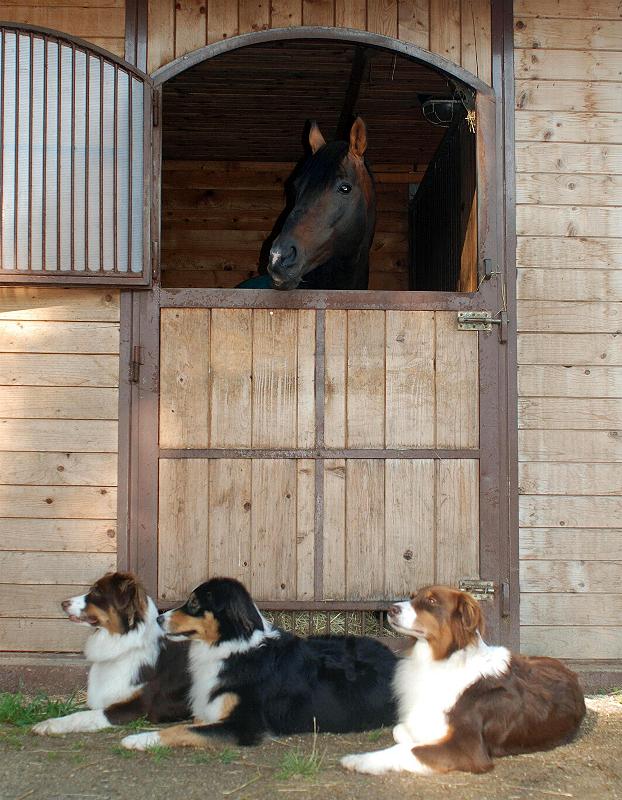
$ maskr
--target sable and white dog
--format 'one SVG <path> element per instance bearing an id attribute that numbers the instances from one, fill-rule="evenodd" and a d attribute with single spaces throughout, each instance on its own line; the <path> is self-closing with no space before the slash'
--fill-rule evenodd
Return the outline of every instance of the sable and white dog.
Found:
<path id="1" fill-rule="evenodd" d="M 42 735 L 94 731 L 129 722 L 144 716 L 153 722 L 180 721 L 191 716 L 187 697 L 190 685 L 187 644 L 168 641 L 157 621 L 158 609 L 134 574 L 117 572 L 105 575 L 96 582 L 85 595 L 72 597 L 62 602 L 62 608 L 72 622 L 89 626 L 95 631 L 86 642 L 84 653 L 90 664 L 87 697 L 89 710 L 43 721 L 33 727 L 34 732 Z"/>
<path id="2" fill-rule="evenodd" d="M 395 745 L 382 751 L 345 756 L 340 763 L 349 770 L 375 774 L 391 771 L 405 771 L 421 774 L 441 773 L 450 771 L 485 772 L 493 768 L 493 757 L 551 748 L 566 741 L 575 734 L 585 714 L 584 698 L 575 675 L 555 659 L 518 656 L 503 647 L 486 645 L 481 636 L 483 618 L 478 604 L 470 595 L 446 587 L 432 586 L 421 590 L 408 601 L 395 604 L 389 611 L 388 619 L 394 629 L 416 639 L 412 652 L 397 665 L 393 687 L 398 703 L 399 724 L 393 730 Z"/>

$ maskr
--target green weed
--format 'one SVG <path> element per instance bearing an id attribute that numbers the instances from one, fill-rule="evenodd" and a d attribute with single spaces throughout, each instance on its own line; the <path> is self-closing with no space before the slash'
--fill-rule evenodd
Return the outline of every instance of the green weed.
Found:
<path id="1" fill-rule="evenodd" d="M 156 763 L 159 763 L 165 759 L 169 758 L 171 755 L 171 748 L 163 745 L 155 745 L 157 746 L 150 747 L 147 751 L 148 753 Z"/>
<path id="2" fill-rule="evenodd" d="M 218 755 L 218 759 L 221 764 L 231 764 L 237 759 L 238 755 L 237 751 L 231 748 L 224 748 Z"/>
<path id="3" fill-rule="evenodd" d="M 325 753 L 318 753 L 317 748 L 317 729 L 314 729 L 313 742 L 311 752 L 307 754 L 303 753 L 299 750 L 287 752 L 283 758 L 281 764 L 279 771 L 276 773 L 276 777 L 281 780 L 287 780 L 295 776 L 299 776 L 307 779 L 315 777 L 321 768 Z"/>
<path id="4" fill-rule="evenodd" d="M 64 700 L 51 698 L 44 694 L 38 694 L 32 698 L 28 698 L 23 693 L 0 693 L 0 723 L 8 724 L 20 727 L 30 726 L 47 718 L 63 716 L 74 712 L 80 708 L 80 704 L 76 702 L 73 695 Z"/>
<path id="5" fill-rule="evenodd" d="M 379 729 L 368 732 L 368 738 L 370 742 L 377 743 L 381 738 L 384 732 L 384 728 Z"/>
<path id="6" fill-rule="evenodd" d="M 192 762 L 195 764 L 207 764 L 211 763 L 212 759 L 211 755 L 207 753 L 195 753 L 192 758 Z"/>
<path id="7" fill-rule="evenodd" d="M 131 758 L 135 756 L 138 751 L 134 750 L 127 749 L 121 745 L 116 745 L 112 747 L 112 752 L 116 755 L 123 758 Z"/>

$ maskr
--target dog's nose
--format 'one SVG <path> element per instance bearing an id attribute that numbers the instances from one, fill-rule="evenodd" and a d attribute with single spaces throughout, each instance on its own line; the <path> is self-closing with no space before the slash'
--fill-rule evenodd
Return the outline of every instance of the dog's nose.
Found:
<path id="1" fill-rule="evenodd" d="M 165 616 L 166 615 L 162 614 L 157 617 L 157 623 L 162 627 L 163 627 Z"/>
<path id="2" fill-rule="evenodd" d="M 399 606 L 397 605 L 393 605 L 388 609 L 388 614 L 391 616 L 397 616 L 399 615 L 401 610 Z"/>
<path id="3" fill-rule="evenodd" d="M 69 600 L 63 600 L 61 603 L 61 607 L 65 612 L 68 610 L 71 603 L 71 601 Z"/>

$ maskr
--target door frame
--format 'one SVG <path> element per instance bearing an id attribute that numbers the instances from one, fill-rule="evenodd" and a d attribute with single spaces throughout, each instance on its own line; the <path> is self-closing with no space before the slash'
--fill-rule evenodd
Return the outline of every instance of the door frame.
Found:
<path id="1" fill-rule="evenodd" d="M 474 310 L 507 311 L 507 325 L 503 325 L 506 341 L 500 344 L 497 330 L 479 336 L 480 396 L 480 447 L 468 453 L 480 459 L 480 578 L 493 581 L 497 588 L 493 601 L 485 603 L 491 638 L 516 648 L 519 644 L 517 499 L 515 490 L 517 469 L 515 275 L 513 240 L 513 127 L 512 0 L 492 0 L 493 88 L 486 85 L 457 65 L 408 43 L 365 32 L 333 28 L 291 28 L 247 34 L 206 46 L 157 70 L 153 75 L 156 94 L 170 77 L 206 58 L 256 43 L 296 38 L 336 39 L 385 47 L 446 71 L 477 90 L 478 143 L 478 252 L 480 266 L 485 258 L 492 258 L 501 275 L 480 280 L 479 291 L 465 294 L 438 292 L 328 292 L 297 291 L 285 294 L 262 290 L 229 290 L 207 289 L 161 289 L 156 266 L 151 290 L 121 292 L 121 348 L 119 438 L 119 567 L 138 571 L 152 596 L 157 596 L 159 413 L 159 316 L 161 307 L 213 307 L 383 309 L 463 311 Z M 153 127 L 153 176 L 152 231 L 157 234 L 153 251 L 157 265 L 160 221 L 161 126 Z M 140 50 L 140 25 L 131 45 L 135 53 Z M 416 455 L 426 457 L 423 449 Z"/>

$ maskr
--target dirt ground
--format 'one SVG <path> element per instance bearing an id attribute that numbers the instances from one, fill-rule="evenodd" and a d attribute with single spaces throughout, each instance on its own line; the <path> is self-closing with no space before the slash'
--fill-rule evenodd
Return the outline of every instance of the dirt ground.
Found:
<path id="1" fill-rule="evenodd" d="M 313 749 L 313 735 L 270 740 L 258 748 L 242 749 L 219 745 L 210 750 L 160 750 L 150 753 L 129 752 L 119 747 L 122 731 L 67 735 L 63 737 L 36 737 L 26 730 L 0 725 L 0 799 L 5 800 L 156 800 L 173 798 L 183 800 L 226 798 L 233 800 L 316 798 L 320 800 L 391 800 L 402 797 L 420 800 L 515 800 L 563 798 L 582 800 L 622 800 L 622 705 L 617 697 L 603 696 L 588 699 L 589 712 L 576 742 L 550 752 L 499 759 L 494 772 L 480 777 L 458 773 L 430 778 L 401 775 L 373 777 L 343 772 L 338 765 L 339 758 L 347 753 L 384 747 L 392 743 L 390 731 L 351 735 L 318 735 L 315 750 L 321 757 L 318 770 L 306 777 L 298 773 Z"/>

